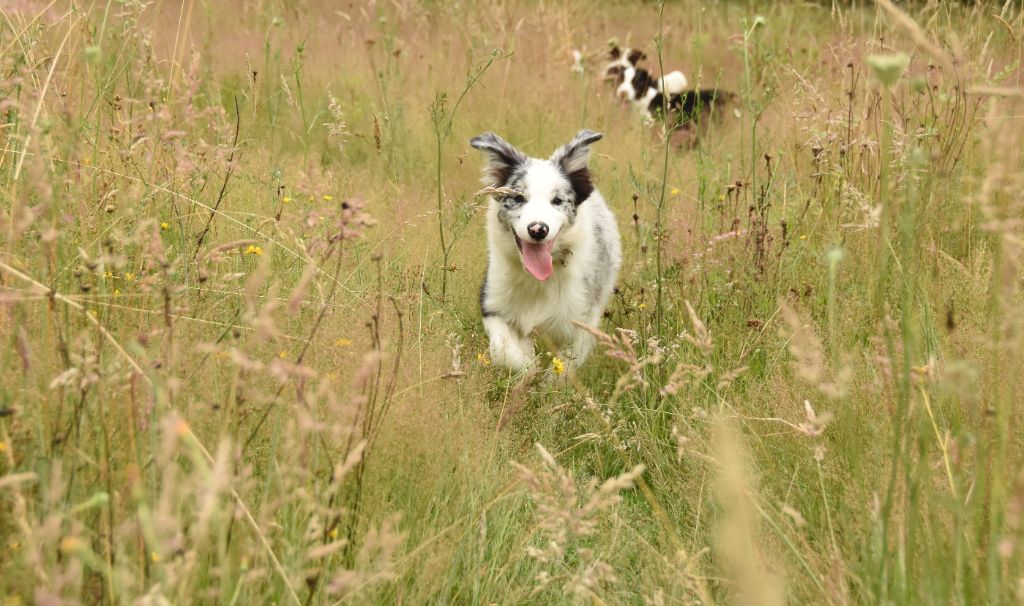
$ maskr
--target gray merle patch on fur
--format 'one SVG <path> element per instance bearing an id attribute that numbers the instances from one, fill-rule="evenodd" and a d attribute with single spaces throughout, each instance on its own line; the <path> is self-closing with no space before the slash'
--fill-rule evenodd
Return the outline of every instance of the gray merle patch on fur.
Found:
<path id="1" fill-rule="evenodd" d="M 526 201 L 512 196 L 496 197 L 499 206 L 498 213 L 498 219 L 500 223 L 510 231 L 513 231 L 513 227 L 519 216 L 521 208 Z M 518 191 L 522 191 L 523 187 L 523 182 L 529 162 L 528 160 L 513 169 L 503 186 Z"/>

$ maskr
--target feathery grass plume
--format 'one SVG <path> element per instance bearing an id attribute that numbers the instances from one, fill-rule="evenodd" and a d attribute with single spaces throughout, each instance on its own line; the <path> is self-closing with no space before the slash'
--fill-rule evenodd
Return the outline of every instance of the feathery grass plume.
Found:
<path id="1" fill-rule="evenodd" d="M 373 130 L 373 134 L 374 146 L 378 154 L 380 153 L 382 146 L 382 136 L 379 121 L 376 114 L 372 114 Z"/>
<path id="2" fill-rule="evenodd" d="M 536 577 L 536 585 L 531 595 L 543 592 L 553 583 L 560 583 L 562 591 L 581 600 L 589 598 L 598 599 L 602 585 L 616 582 L 615 572 L 593 549 L 586 547 L 585 539 L 597 533 L 600 513 L 612 508 L 621 501 L 620 492 L 631 488 L 644 471 L 644 465 L 638 465 L 626 473 L 610 478 L 599 485 L 597 479 L 592 479 L 580 490 L 571 474 L 563 468 L 539 442 L 536 446 L 544 467 L 536 471 L 518 463 L 512 462 L 536 507 L 542 547 L 527 547 L 527 555 L 548 567 Z"/>
<path id="3" fill-rule="evenodd" d="M 451 367 L 442 377 L 448 379 L 465 377 L 466 373 L 462 367 L 461 351 L 463 347 L 460 336 L 454 332 L 448 335 L 447 346 L 451 353 Z"/>
<path id="4" fill-rule="evenodd" d="M 339 152 L 343 152 L 346 144 L 350 135 L 345 119 L 344 112 L 338 100 L 332 94 L 329 89 L 327 92 L 328 100 L 328 111 L 331 117 L 331 120 L 323 124 L 327 131 L 328 138 L 335 140 L 335 144 Z"/>
<path id="5" fill-rule="evenodd" d="M 618 328 L 614 334 L 608 334 L 594 327 L 578 322 L 573 322 L 577 327 L 588 332 L 596 338 L 598 344 L 604 347 L 604 354 L 610 358 L 624 362 L 628 365 L 627 371 L 619 376 L 609 401 L 614 401 L 625 392 L 637 387 L 645 386 L 647 382 L 644 376 L 644 369 L 649 366 L 657 366 L 662 360 L 662 355 L 655 353 L 641 358 L 636 351 L 636 332 L 628 329 Z"/>
<path id="6" fill-rule="evenodd" d="M 719 465 L 715 482 L 715 492 L 723 513 L 717 525 L 715 549 L 723 558 L 730 581 L 729 593 L 737 603 L 759 606 L 780 606 L 786 602 L 784 581 L 768 564 L 777 560 L 766 547 L 761 536 L 758 513 L 761 509 L 756 502 L 759 496 L 750 471 L 750 456 L 737 430 L 723 418 L 715 419 L 713 431 L 714 456 Z"/>
<path id="7" fill-rule="evenodd" d="M 846 366 L 841 367 L 831 378 L 820 339 L 811 324 L 805 321 L 787 301 L 780 299 L 778 304 L 784 323 L 780 328 L 780 335 L 787 341 L 789 353 L 793 358 L 792 367 L 801 378 L 814 385 L 826 396 L 834 399 L 844 397 L 848 392 L 848 384 L 852 378 L 850 369 Z"/>
<path id="8" fill-rule="evenodd" d="M 687 361 L 680 347 L 671 347 L 678 361 L 661 390 L 662 395 L 673 396 L 679 393 L 684 387 L 700 385 L 716 372 L 712 359 L 714 351 L 714 341 L 709 330 L 700 318 L 688 300 L 684 302 L 693 331 L 681 333 L 682 340 L 692 346 L 701 357 L 701 364 L 696 364 Z M 748 369 L 744 366 L 740 366 L 719 374 L 715 383 L 717 392 L 723 392 L 740 376 Z"/>

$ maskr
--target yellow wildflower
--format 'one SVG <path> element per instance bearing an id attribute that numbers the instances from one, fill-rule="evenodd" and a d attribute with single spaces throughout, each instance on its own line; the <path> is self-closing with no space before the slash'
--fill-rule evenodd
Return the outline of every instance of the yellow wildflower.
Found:
<path id="1" fill-rule="evenodd" d="M 114 277 L 112 271 L 106 271 L 103 275 L 104 278 L 112 278 Z"/>
<path id="2" fill-rule="evenodd" d="M 168 230 L 170 226 L 168 222 L 161 222 L 160 225 L 160 229 L 166 231 L 164 230 Z"/>
<path id="3" fill-rule="evenodd" d="M 6 442 L 2 441 L 0 441 L 0 453 L 2 453 L 6 451 L 7 450 L 7 446 Z"/>
<path id="4" fill-rule="evenodd" d="M 281 359 L 287 359 L 288 355 L 288 352 L 282 350 L 278 352 L 278 357 Z"/>
<path id="5" fill-rule="evenodd" d="M 292 201 L 292 198 L 288 196 L 284 196 L 282 200 L 284 203 L 288 203 Z"/>
<path id="6" fill-rule="evenodd" d="M 491 362 L 487 356 L 483 353 L 477 353 L 477 361 L 482 365 L 487 366 L 491 364 Z"/>
<path id="7" fill-rule="evenodd" d="M 159 562 L 161 559 L 160 555 L 155 551 L 152 551 L 150 555 L 152 561 L 155 562 Z"/>
<path id="8" fill-rule="evenodd" d="M 121 290 L 116 288 L 115 288 L 113 292 L 114 296 L 118 296 L 121 294 Z"/>
<path id="9" fill-rule="evenodd" d="M 322 196 L 325 201 L 329 201 L 333 200 L 333 196 L 329 194 L 326 194 Z"/>
<path id="10" fill-rule="evenodd" d="M 333 540 L 337 538 L 338 534 L 338 527 L 336 526 L 330 530 L 328 534 L 329 534 L 329 537 Z"/>
<path id="11" fill-rule="evenodd" d="M 642 302 L 638 304 L 638 309 L 642 310 L 646 309 L 647 305 L 647 304 Z"/>
<path id="12" fill-rule="evenodd" d="M 262 248 L 257 245 L 249 245 L 244 252 L 245 255 L 250 255 L 262 256 L 263 252 Z"/>
<path id="13" fill-rule="evenodd" d="M 131 272 L 126 272 L 124 275 L 124 279 L 127 281 L 131 281 L 135 279 L 135 274 Z"/>
<path id="14" fill-rule="evenodd" d="M 719 201 L 724 201 L 726 198 L 727 197 L 723 194 L 720 194 L 719 197 Z"/>
<path id="15" fill-rule="evenodd" d="M 564 361 L 557 357 L 552 358 L 552 368 L 553 372 L 557 375 L 561 375 L 565 373 L 565 366 Z"/>
<path id="16" fill-rule="evenodd" d="M 801 240 L 805 240 L 807 239 L 807 235 L 805 234 L 799 236 Z"/>
<path id="17" fill-rule="evenodd" d="M 681 190 L 677 188 L 673 187 L 670 191 L 671 196 L 676 196 L 680 194 Z"/>
<path id="18" fill-rule="evenodd" d="M 352 340 L 347 338 L 340 338 L 335 341 L 335 345 L 339 347 L 348 347 L 352 345 Z"/>

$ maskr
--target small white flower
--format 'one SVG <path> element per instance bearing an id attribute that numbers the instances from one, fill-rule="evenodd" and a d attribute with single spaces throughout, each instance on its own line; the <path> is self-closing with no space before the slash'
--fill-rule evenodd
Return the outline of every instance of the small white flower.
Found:
<path id="1" fill-rule="evenodd" d="M 583 54 L 578 50 L 573 49 L 572 52 L 574 62 L 571 71 L 575 73 L 583 74 L 585 70 L 583 62 Z"/>

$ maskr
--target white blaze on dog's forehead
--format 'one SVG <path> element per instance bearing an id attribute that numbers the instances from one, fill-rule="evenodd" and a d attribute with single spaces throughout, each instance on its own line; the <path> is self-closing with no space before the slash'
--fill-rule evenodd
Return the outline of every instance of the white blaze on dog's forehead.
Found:
<path id="1" fill-rule="evenodd" d="M 524 189 L 528 200 L 539 198 L 548 201 L 564 188 L 567 184 L 567 179 L 557 167 L 546 161 L 534 161 L 530 165 L 523 178 Z"/>
<path id="2" fill-rule="evenodd" d="M 557 238 L 566 221 L 566 214 L 552 203 L 553 198 L 562 194 L 569 185 L 568 181 L 558 168 L 548 161 L 533 159 L 523 177 L 521 183 L 527 202 L 521 207 L 512 229 L 524 242 L 532 241 L 529 231 L 529 225 L 536 222 L 545 224 L 550 230 L 544 241 L 553 241 Z"/>

